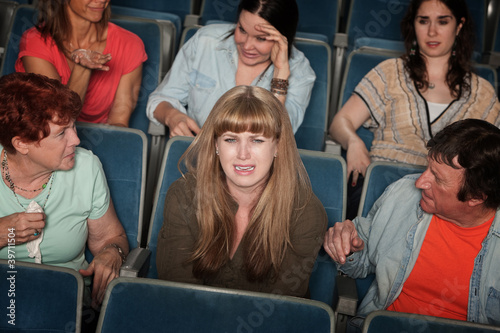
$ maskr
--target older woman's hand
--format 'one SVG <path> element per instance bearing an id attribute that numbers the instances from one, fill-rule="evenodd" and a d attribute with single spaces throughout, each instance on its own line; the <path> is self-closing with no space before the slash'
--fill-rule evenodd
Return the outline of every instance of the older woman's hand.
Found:
<path id="1" fill-rule="evenodd" d="M 259 24 L 255 26 L 256 30 L 261 32 L 267 34 L 266 40 L 275 42 L 271 50 L 271 60 L 275 67 L 275 71 L 279 71 L 279 75 L 274 77 L 285 79 L 289 79 L 288 78 L 290 74 L 288 54 L 288 43 L 287 38 L 280 33 L 275 27 L 269 24 Z"/>
<path id="2" fill-rule="evenodd" d="M 16 213 L 0 218 L 0 248 L 7 246 L 9 239 L 12 239 L 12 235 L 14 235 L 15 245 L 22 244 L 40 237 L 40 232 L 45 226 L 45 213 L 27 213 L 23 212 L 21 213 Z"/>
<path id="3" fill-rule="evenodd" d="M 71 54 L 71 58 L 75 63 L 80 65 L 89 69 L 97 69 L 105 71 L 109 71 L 109 67 L 104 65 L 111 60 L 111 54 L 107 54 L 105 55 L 99 52 L 91 50 L 83 49 L 75 49 Z"/>
<path id="4" fill-rule="evenodd" d="M 80 270 L 81 276 L 89 276 L 94 275 L 93 281 L 92 298 L 92 305 L 95 309 L 102 303 L 105 293 L 107 285 L 115 278 L 119 277 L 119 271 L 122 264 L 122 259 L 115 247 L 108 247 L 102 251 L 95 257 L 86 270 Z"/>

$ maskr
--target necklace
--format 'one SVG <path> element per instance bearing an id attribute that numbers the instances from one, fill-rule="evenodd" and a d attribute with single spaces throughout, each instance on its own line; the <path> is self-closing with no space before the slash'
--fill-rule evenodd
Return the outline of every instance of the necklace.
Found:
<path id="1" fill-rule="evenodd" d="M 42 185 L 42 187 L 36 190 L 26 190 L 19 187 L 14 184 L 12 180 L 10 175 L 6 151 L 4 149 L 4 157 L 1 164 L 2 164 L 2 169 L 5 179 L 9 184 L 9 187 L 13 193 L 19 205 L 24 209 L 24 206 L 21 204 L 16 192 L 15 193 L 15 188 L 28 192 L 36 192 L 46 188 L 46 187 L 50 180 L 50 184 L 47 196 L 43 204 L 42 209 L 44 209 L 50 195 L 55 176 L 56 175 L 52 172 L 49 178 L 46 183 Z"/>
<path id="2" fill-rule="evenodd" d="M 430 82 L 429 83 L 428 85 L 429 89 L 434 89 L 435 88 L 435 84 L 434 84 Z"/>
<path id="3" fill-rule="evenodd" d="M 28 190 L 15 185 L 11 178 L 8 166 L 7 158 L 7 154 L 5 150 L 4 152 L 4 157 L 2 161 L 2 169 L 4 170 L 5 174 L 5 179 L 9 182 L 9 186 L 11 189 L 16 188 L 23 191 L 28 192 L 37 192 L 46 188 L 47 184 L 50 179 L 51 175 L 49 177 L 45 183 L 39 188 L 34 190 Z"/>

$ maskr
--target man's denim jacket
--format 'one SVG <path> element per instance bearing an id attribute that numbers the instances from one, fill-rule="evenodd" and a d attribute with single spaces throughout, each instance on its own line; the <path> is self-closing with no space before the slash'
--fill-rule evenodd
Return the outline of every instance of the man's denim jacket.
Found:
<path id="1" fill-rule="evenodd" d="M 421 191 L 415 187 L 415 182 L 419 175 L 409 175 L 388 187 L 374 205 L 366 218 L 359 217 L 354 220 L 359 235 L 365 242 L 364 249 L 349 256 L 345 264 L 339 267 L 341 271 L 354 278 L 363 278 L 372 273 L 376 273 L 376 278 L 370 287 L 358 310 L 358 315 L 365 316 L 371 312 L 377 310 L 386 309 L 398 296 L 416 261 L 428 227 L 433 215 L 425 213 L 420 206 Z M 476 258 L 472 275 L 470 281 L 467 321 L 496 325 L 500 325 L 500 216 L 498 210 L 487 236 L 482 243 L 482 248 Z M 444 300 L 453 293 L 453 286 L 450 282 L 450 289 L 443 292 L 442 296 Z"/>

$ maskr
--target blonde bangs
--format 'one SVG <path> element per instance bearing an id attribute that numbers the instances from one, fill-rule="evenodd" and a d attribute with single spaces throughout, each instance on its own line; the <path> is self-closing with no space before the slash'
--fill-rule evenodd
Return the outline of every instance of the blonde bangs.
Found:
<path id="1" fill-rule="evenodd" d="M 264 137 L 279 139 L 282 125 L 281 120 L 276 111 L 272 109 L 275 105 L 270 105 L 256 99 L 245 98 L 247 96 L 240 96 L 226 102 L 220 115 L 216 119 L 214 126 L 214 133 L 217 138 L 227 131 L 236 133 L 249 132 L 263 135 Z"/>

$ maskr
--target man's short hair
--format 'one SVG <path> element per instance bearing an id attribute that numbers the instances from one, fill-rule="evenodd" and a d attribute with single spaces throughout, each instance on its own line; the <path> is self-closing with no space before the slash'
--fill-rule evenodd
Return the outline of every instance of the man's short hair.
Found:
<path id="1" fill-rule="evenodd" d="M 427 144 L 427 148 L 429 148 L 429 158 L 441 163 L 442 162 L 454 168 L 464 168 L 464 177 L 462 185 L 457 196 L 458 200 L 465 201 L 472 199 L 477 199 L 484 200 L 485 207 L 497 209 L 500 205 L 500 129 L 492 124 L 482 120 L 476 119 L 467 119 L 458 121 L 447 126 L 433 137 Z M 459 167 L 453 161 L 454 157 L 458 157 Z"/>

